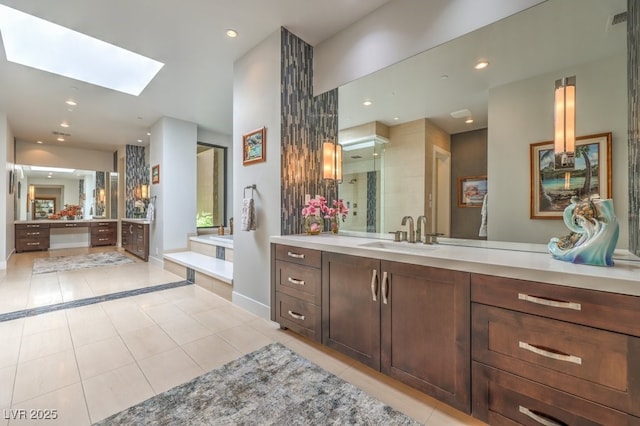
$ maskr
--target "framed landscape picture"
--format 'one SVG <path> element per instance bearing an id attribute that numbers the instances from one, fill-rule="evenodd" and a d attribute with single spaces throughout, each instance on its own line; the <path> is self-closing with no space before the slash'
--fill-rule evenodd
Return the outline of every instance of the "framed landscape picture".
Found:
<path id="1" fill-rule="evenodd" d="M 247 165 L 266 161 L 266 127 L 261 128 L 243 135 L 243 165 Z"/>
<path id="2" fill-rule="evenodd" d="M 487 194 L 487 176 L 470 176 L 466 177 L 458 177 L 458 207 L 481 207 L 483 203 L 485 195 Z"/>
<path id="3" fill-rule="evenodd" d="M 530 219 L 561 219 L 564 210 L 570 203 L 572 197 L 576 196 L 580 198 L 597 195 L 603 198 L 612 198 L 611 165 L 611 153 L 612 133 L 599 134 L 584 136 L 576 138 L 576 148 L 573 160 L 574 169 L 555 168 L 556 158 L 553 141 L 530 144 L 531 177 L 530 202 Z"/>

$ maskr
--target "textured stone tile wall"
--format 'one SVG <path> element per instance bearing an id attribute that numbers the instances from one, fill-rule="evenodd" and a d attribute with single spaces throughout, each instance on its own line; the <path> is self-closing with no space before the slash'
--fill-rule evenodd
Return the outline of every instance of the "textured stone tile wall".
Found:
<path id="1" fill-rule="evenodd" d="M 640 89 L 640 52 L 639 48 L 640 30 L 640 5 L 637 0 L 628 0 L 627 29 L 628 71 L 629 131 L 628 143 L 629 165 L 629 250 L 633 253 L 640 256 L 640 105 L 639 101 Z"/>

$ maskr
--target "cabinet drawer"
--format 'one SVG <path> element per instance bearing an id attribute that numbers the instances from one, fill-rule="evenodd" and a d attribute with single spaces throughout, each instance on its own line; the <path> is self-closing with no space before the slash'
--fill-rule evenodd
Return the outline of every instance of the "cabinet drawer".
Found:
<path id="1" fill-rule="evenodd" d="M 577 323 L 633 335 L 640 337 L 640 297 L 617 294 L 514 279 L 476 274 L 472 274 L 471 283 L 471 293 L 472 301 Z"/>
<path id="2" fill-rule="evenodd" d="M 26 224 L 22 223 L 24 224 L 16 224 L 15 227 L 16 231 L 23 230 L 43 229 L 47 229 L 51 227 L 49 223 L 30 223 Z"/>
<path id="3" fill-rule="evenodd" d="M 275 261 L 276 272 L 276 291 L 278 291 L 314 304 L 319 305 L 321 300 L 321 270 L 319 269 L 292 263 L 281 261 Z"/>
<path id="4" fill-rule="evenodd" d="M 313 267 L 320 268 L 321 266 L 321 251 L 316 250 L 284 245 L 276 245 L 276 259 Z"/>
<path id="5" fill-rule="evenodd" d="M 493 368 L 474 362 L 472 367 L 474 380 L 472 398 L 474 406 L 473 415 L 493 426 L 510 425 L 583 425 L 587 426 L 604 425 L 640 425 L 640 419 L 613 409 L 603 406 Z"/>
<path id="6" fill-rule="evenodd" d="M 21 239 L 34 239 L 46 237 L 49 237 L 50 233 L 49 228 L 31 228 L 25 229 L 16 230 L 16 238 Z"/>
<path id="7" fill-rule="evenodd" d="M 112 245 L 116 244 L 116 238 L 114 233 L 113 232 L 109 234 L 92 234 L 91 239 L 91 245 L 93 246 L 106 245 Z"/>
<path id="8" fill-rule="evenodd" d="M 621 334 L 488 306 L 473 304 L 472 309 L 473 339 L 472 355 L 473 359 L 602 404 L 640 416 L 640 406 L 636 403 L 640 398 L 640 384 L 636 379 L 640 374 L 640 339 Z"/>
<path id="9" fill-rule="evenodd" d="M 321 341 L 321 312 L 319 306 L 300 300 L 276 291 L 276 322 L 294 331 L 319 342 Z"/>
<path id="10" fill-rule="evenodd" d="M 35 238 L 27 238 L 16 240 L 16 251 L 18 252 L 34 250 L 47 250 L 50 244 L 48 235 L 47 237 Z"/>

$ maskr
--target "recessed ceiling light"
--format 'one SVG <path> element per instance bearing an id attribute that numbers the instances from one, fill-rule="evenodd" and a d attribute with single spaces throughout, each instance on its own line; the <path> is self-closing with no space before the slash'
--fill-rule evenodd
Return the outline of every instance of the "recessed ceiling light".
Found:
<path id="1" fill-rule="evenodd" d="M 43 144 L 43 141 L 39 140 L 35 142 L 38 144 Z"/>
<path id="2" fill-rule="evenodd" d="M 150 136 L 152 134 L 149 132 L 147 132 L 147 136 Z"/>
<path id="3" fill-rule="evenodd" d="M 466 125 L 467 124 L 470 124 L 474 122 L 475 121 L 471 118 L 469 118 L 465 120 Z"/>
<path id="4" fill-rule="evenodd" d="M 233 29 L 227 29 L 226 32 L 226 36 L 229 38 L 236 38 L 238 35 L 237 31 Z"/>
<path id="5" fill-rule="evenodd" d="M 399 117 L 394 117 L 393 120 L 398 121 L 399 119 Z"/>
<path id="6" fill-rule="evenodd" d="M 66 122 L 62 122 L 60 125 L 60 126 L 65 128 L 69 128 L 71 126 Z"/>
<path id="7" fill-rule="evenodd" d="M 35 171 L 52 172 L 71 173 L 75 172 L 75 169 L 63 168 L 54 167 L 38 166 L 30 166 L 30 170 Z"/>
<path id="8" fill-rule="evenodd" d="M 66 140 L 62 137 L 58 137 L 57 140 L 58 141 L 63 142 Z"/>
<path id="9" fill-rule="evenodd" d="M 489 66 L 489 62 L 487 61 L 480 61 L 473 67 L 477 70 L 481 70 L 486 68 Z"/>
<path id="10" fill-rule="evenodd" d="M 137 139 L 138 144 L 139 143 L 142 143 L 144 141 L 141 139 Z"/>
<path id="11" fill-rule="evenodd" d="M 77 104 L 77 102 L 71 99 L 68 99 L 65 103 L 70 106 L 76 106 Z"/>
<path id="12" fill-rule="evenodd" d="M 16 63 L 125 93 L 138 96 L 165 64 L 59 25 L 0 4 L 0 30 L 7 60 Z"/>
<path id="13" fill-rule="evenodd" d="M 364 106 L 368 106 L 372 105 L 372 101 L 368 100 L 365 100 L 363 103 Z"/>

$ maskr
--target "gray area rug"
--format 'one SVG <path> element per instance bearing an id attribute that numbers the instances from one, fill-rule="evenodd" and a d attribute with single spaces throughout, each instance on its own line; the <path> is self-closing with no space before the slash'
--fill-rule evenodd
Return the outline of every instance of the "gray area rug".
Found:
<path id="1" fill-rule="evenodd" d="M 357 388 L 298 355 L 279 343 L 274 343 L 181 385 L 94 424 L 99 425 L 320 425 L 342 425 L 347 424 L 370 425 L 418 425 L 414 420 L 364 393 Z"/>
<path id="2" fill-rule="evenodd" d="M 119 265 L 130 263 L 135 263 L 132 259 L 118 252 L 102 252 L 100 253 L 94 253 L 83 255 L 67 256 L 63 256 L 44 258 L 38 258 L 34 259 L 33 269 L 32 273 L 37 274 L 97 267 Z"/>

